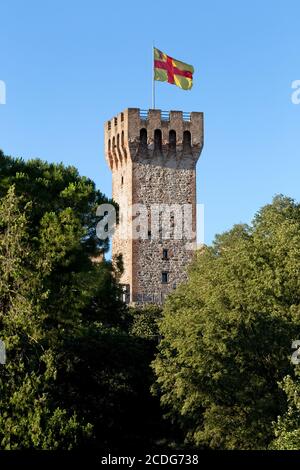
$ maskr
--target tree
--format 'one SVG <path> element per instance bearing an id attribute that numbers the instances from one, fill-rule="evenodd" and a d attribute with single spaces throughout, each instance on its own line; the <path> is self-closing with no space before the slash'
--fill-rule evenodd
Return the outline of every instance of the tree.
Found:
<path id="1" fill-rule="evenodd" d="M 158 322 L 161 317 L 162 312 L 162 308 L 159 306 L 150 304 L 142 307 L 131 307 L 129 311 L 130 316 L 131 320 L 129 330 L 131 334 L 143 338 L 147 338 L 157 344 L 159 339 L 159 333 Z"/>
<path id="2" fill-rule="evenodd" d="M 72 365 L 72 361 L 63 362 L 63 358 L 68 356 L 68 337 L 82 338 L 89 324 L 102 320 L 109 324 L 117 322 L 118 315 L 115 311 L 124 316 L 124 307 L 118 299 L 118 291 L 110 263 L 94 263 L 91 258 L 108 247 L 96 239 L 95 232 L 96 221 L 95 214 L 97 204 L 107 201 L 90 180 L 79 176 L 77 170 L 36 160 L 27 162 L 6 157 L 1 153 L 0 191 L 2 196 L 0 214 L 0 333 L 7 350 L 7 364 L 2 367 L 0 389 L 1 428 L 0 435 L 1 448 L 75 448 L 94 437 L 93 426 L 84 418 L 85 414 L 75 407 L 66 408 L 66 401 L 63 396 L 57 399 L 59 386 L 58 378 L 61 370 Z"/>
<path id="3" fill-rule="evenodd" d="M 272 423 L 286 408 L 284 395 L 278 384 L 286 375 L 293 373 L 290 360 L 291 341 L 298 338 L 300 322 L 300 206 L 288 198 L 277 196 L 272 203 L 261 209 L 255 217 L 252 226 L 238 225 L 228 232 L 216 237 L 214 244 L 198 253 L 190 270 L 189 281 L 179 287 L 166 303 L 160 325 L 160 333 L 163 337 L 153 366 L 157 377 L 154 391 L 159 394 L 167 415 L 181 426 L 185 433 L 186 441 L 201 447 L 225 449 L 265 449 L 274 437 Z"/>
<path id="4" fill-rule="evenodd" d="M 43 325 L 44 316 L 39 299 L 44 296 L 40 284 L 41 278 L 33 268 L 35 260 L 29 247 L 26 215 L 19 210 L 19 202 L 15 195 L 14 187 L 10 187 L 7 195 L 0 204 L 0 332 L 5 344 L 8 360 L 6 365 L 1 365 L 0 386 L 0 445 L 1 449 L 40 448 L 44 449 L 73 448 L 81 438 L 89 436 L 92 426 L 77 419 L 76 415 L 59 406 L 51 400 L 51 389 L 54 385 L 57 371 L 52 351 L 48 348 Z M 29 209 L 28 204 L 24 209 Z"/>
<path id="5" fill-rule="evenodd" d="M 85 232 L 80 241 L 82 249 L 87 254 L 96 256 L 101 251 L 108 250 L 108 240 L 104 242 L 99 240 L 96 235 L 96 226 L 98 219 L 96 215 L 96 209 L 100 204 L 111 202 L 95 186 L 94 182 L 88 178 L 80 176 L 76 168 L 59 164 L 50 163 L 37 159 L 26 161 L 5 156 L 0 149 L 0 198 L 6 194 L 10 186 L 14 184 L 16 195 L 22 197 L 20 203 L 24 206 L 30 201 L 31 209 L 28 215 L 28 229 L 33 239 L 37 234 L 41 219 L 49 213 L 58 217 L 65 210 L 72 213 Z"/>
<path id="6" fill-rule="evenodd" d="M 280 386 L 286 394 L 288 407 L 284 414 L 278 417 L 277 421 L 274 425 L 275 438 L 273 442 L 271 442 L 270 449 L 277 450 L 300 450 L 300 390 L 299 371 L 297 371 L 295 379 L 290 376 L 286 376 L 280 384 Z"/>
<path id="7" fill-rule="evenodd" d="M 76 170 L 39 161 L 22 162 L 0 154 L 0 191 L 2 198 L 0 210 L 0 337 L 5 343 L 7 351 L 7 363 L 0 366 L 0 448 L 5 449 L 115 449 L 121 445 L 152 446 L 161 436 L 159 401 L 151 396 L 150 388 L 153 377 L 150 365 L 154 355 L 153 343 L 146 339 L 129 333 L 130 316 L 126 306 L 120 300 L 120 291 L 117 281 L 121 264 L 114 270 L 113 264 L 96 256 L 108 246 L 95 240 L 96 206 L 104 197 L 95 189 L 94 184 L 79 176 Z"/>

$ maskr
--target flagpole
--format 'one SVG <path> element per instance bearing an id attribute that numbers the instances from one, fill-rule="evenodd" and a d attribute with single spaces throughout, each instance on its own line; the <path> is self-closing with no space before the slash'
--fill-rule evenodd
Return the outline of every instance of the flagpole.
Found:
<path id="1" fill-rule="evenodd" d="M 155 74 L 154 65 L 154 43 L 153 41 L 152 48 L 152 109 L 155 109 L 155 87 L 154 72 Z"/>

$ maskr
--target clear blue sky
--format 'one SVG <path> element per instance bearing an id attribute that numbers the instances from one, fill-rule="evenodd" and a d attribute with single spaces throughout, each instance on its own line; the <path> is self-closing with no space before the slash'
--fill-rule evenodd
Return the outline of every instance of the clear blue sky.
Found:
<path id="1" fill-rule="evenodd" d="M 105 194 L 111 196 L 111 176 L 104 159 L 103 148 L 103 122 L 127 107 L 151 107 L 151 50 L 153 39 L 156 46 L 175 58 L 193 64 L 195 68 L 194 86 L 191 92 L 163 83 L 157 83 L 157 107 L 164 110 L 204 111 L 205 115 L 205 145 L 197 168 L 198 202 L 205 204 L 205 241 L 209 244 L 215 235 L 237 223 L 250 221 L 257 210 L 277 193 L 282 193 L 300 200 L 299 172 L 300 107 L 291 103 L 291 82 L 300 78 L 300 36 L 299 29 L 300 1 L 259 0 L 159 1 L 125 1 L 75 0 L 27 1 L 3 0 L 0 7 L 1 26 L 0 80 L 5 80 L 7 88 L 7 105 L 0 105 L 0 146 L 6 154 L 28 158 L 35 157 L 77 166 L 81 174 L 91 177 Z"/>

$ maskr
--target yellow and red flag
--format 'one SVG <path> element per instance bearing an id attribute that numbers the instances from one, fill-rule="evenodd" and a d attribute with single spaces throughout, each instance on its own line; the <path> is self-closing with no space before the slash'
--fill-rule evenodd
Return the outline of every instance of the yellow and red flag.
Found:
<path id="1" fill-rule="evenodd" d="M 167 55 L 156 48 L 154 48 L 154 80 L 162 81 L 166 81 L 171 84 L 174 84 L 183 89 L 188 90 L 192 88 L 193 82 L 193 78 L 194 68 L 190 65 L 177 60 Z"/>

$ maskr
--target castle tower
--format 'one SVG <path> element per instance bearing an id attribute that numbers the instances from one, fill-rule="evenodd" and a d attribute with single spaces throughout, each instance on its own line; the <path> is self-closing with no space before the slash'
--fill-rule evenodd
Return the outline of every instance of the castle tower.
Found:
<path id="1" fill-rule="evenodd" d="M 119 226 L 114 234 L 112 248 L 113 255 L 122 254 L 124 266 L 124 272 L 121 279 L 127 302 L 139 304 L 150 303 L 162 303 L 168 293 L 172 291 L 178 284 L 186 279 L 186 269 L 193 256 L 196 239 L 196 164 L 203 146 L 203 113 L 196 112 L 186 113 L 179 111 L 162 112 L 158 110 L 143 111 L 139 109 L 129 108 L 105 123 L 105 153 L 107 162 L 112 172 L 113 198 L 121 207 L 120 212 L 121 222 L 130 227 L 130 235 L 134 232 L 134 236 L 124 236 Z M 134 209 L 124 222 L 122 211 L 123 202 Z M 190 231 L 186 230 L 188 224 L 185 219 L 190 213 Z M 170 230 L 165 230 L 166 218 L 170 224 Z M 183 210 L 182 223 L 179 212 Z M 137 231 L 141 234 L 138 238 Z"/>

